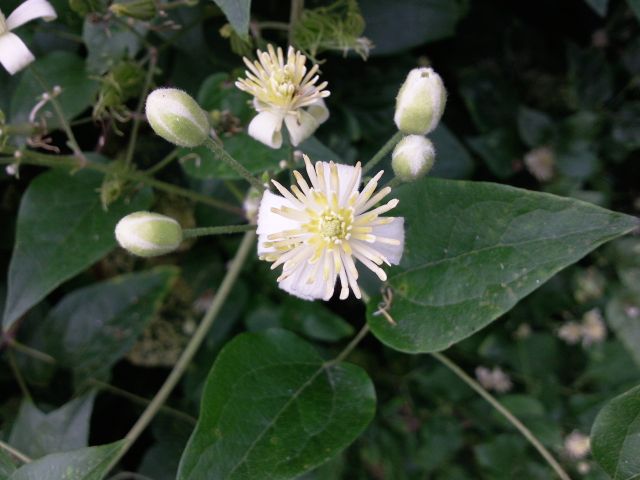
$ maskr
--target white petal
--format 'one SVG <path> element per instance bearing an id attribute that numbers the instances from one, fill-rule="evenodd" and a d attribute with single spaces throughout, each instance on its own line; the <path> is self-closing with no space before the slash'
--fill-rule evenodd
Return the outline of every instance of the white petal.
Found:
<path id="1" fill-rule="evenodd" d="M 0 64 L 12 75 L 22 69 L 35 60 L 35 58 L 26 46 L 16 35 L 10 32 L 0 35 Z"/>
<path id="2" fill-rule="evenodd" d="M 398 240 L 400 245 L 393 245 L 379 242 L 375 242 L 370 246 L 386 257 L 391 264 L 396 265 L 400 262 L 404 247 L 404 217 L 390 217 L 394 220 L 387 224 L 374 226 L 372 230 L 372 235 Z"/>
<path id="3" fill-rule="evenodd" d="M 307 283 L 308 278 L 314 271 L 315 264 L 312 265 L 305 261 L 298 266 L 295 271 L 285 279 L 279 282 L 279 287 L 293 295 L 306 300 L 322 299 L 325 295 L 327 284 L 324 280 L 321 269 L 317 272 L 313 283 Z M 333 278 L 329 278 L 328 281 L 335 285 L 335 274 Z"/>
<path id="4" fill-rule="evenodd" d="M 265 242 L 269 241 L 267 237 L 272 234 L 288 230 L 294 229 L 299 227 L 299 223 L 290 219 L 284 217 L 272 211 L 272 208 L 280 208 L 284 206 L 291 208 L 295 208 L 291 202 L 283 197 L 274 194 L 267 190 L 263 195 L 258 213 L 257 225 L 258 243 L 258 255 L 263 255 L 274 251 L 274 248 L 264 246 Z"/>
<path id="5" fill-rule="evenodd" d="M 264 111 L 255 116 L 248 126 L 248 134 L 255 139 L 268 146 L 275 149 L 280 148 L 282 144 L 282 132 L 281 134 L 282 119 L 280 116 L 268 111 Z"/>
<path id="6" fill-rule="evenodd" d="M 329 111 L 324 100 L 321 98 L 315 102 L 307 107 L 306 110 L 309 113 L 314 117 L 319 124 L 324 123 L 329 117 Z"/>
<path id="7" fill-rule="evenodd" d="M 342 164 L 336 164 L 338 173 L 339 185 L 339 200 L 341 205 L 344 205 L 353 192 L 357 192 L 361 181 L 361 169 L 357 169 L 353 166 Z M 324 187 L 326 192 L 332 191 L 331 184 L 330 162 L 321 162 L 324 169 L 324 175 L 325 183 Z M 354 174 L 356 175 L 355 183 L 351 180 Z M 350 184 L 353 187 L 349 190 Z"/>
<path id="8" fill-rule="evenodd" d="M 46 0 L 27 0 L 15 9 L 6 20 L 6 24 L 9 30 L 12 30 L 34 19 L 42 18 L 46 21 L 51 21 L 56 19 L 57 17 L 55 10 Z"/>
<path id="9" fill-rule="evenodd" d="M 286 116 L 284 120 L 290 135 L 290 139 L 293 146 L 297 146 L 298 145 L 312 135 L 319 126 L 318 120 L 312 115 L 304 110 L 300 109 L 296 114 L 290 114 Z"/>

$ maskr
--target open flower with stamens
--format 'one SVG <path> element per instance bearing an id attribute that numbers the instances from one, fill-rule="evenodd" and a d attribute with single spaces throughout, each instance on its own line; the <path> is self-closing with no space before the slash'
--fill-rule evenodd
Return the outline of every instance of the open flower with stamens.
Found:
<path id="1" fill-rule="evenodd" d="M 11 31 L 30 21 L 38 18 L 42 18 L 46 21 L 51 21 L 58 18 L 54 9 L 46 0 L 27 0 L 15 9 L 6 19 L 0 10 L 0 64 L 12 75 L 22 69 L 35 60 L 34 56 L 21 39 Z"/>
<path id="2" fill-rule="evenodd" d="M 376 174 L 360 192 L 361 167 L 359 162 L 355 167 L 331 162 L 316 162 L 315 167 L 305 154 L 304 159 L 310 183 L 297 171 L 293 172 L 297 182 L 290 191 L 273 179 L 273 183 L 282 196 L 266 191 L 263 195 L 258 215 L 258 253 L 261 259 L 273 262 L 271 269 L 283 266 L 282 273 L 278 279 L 280 287 L 293 295 L 309 300 L 320 298 L 331 299 L 338 277 L 341 285 L 340 298 L 346 299 L 351 289 L 357 298 L 361 298 L 361 292 L 357 282 L 358 274 L 355 264 L 358 260 L 384 281 L 387 277 L 381 265 L 399 264 L 404 246 L 404 218 L 380 216 L 398 205 L 398 199 L 390 200 L 380 206 L 374 207 L 392 191 L 386 187 L 374 193 L 383 172 Z"/>
<path id="3" fill-rule="evenodd" d="M 296 146 L 313 134 L 320 124 L 328 119 L 329 113 L 323 99 L 331 93 L 325 89 L 327 82 L 316 84 L 319 80 L 317 64 L 308 71 L 305 65 L 306 57 L 292 47 L 288 49 L 286 60 L 281 47 L 276 49 L 269 43 L 267 52 L 257 51 L 258 60 L 253 62 L 245 57 L 243 59 L 248 69 L 245 73 L 247 78 L 236 80 L 236 87 L 254 96 L 253 104 L 258 114 L 249 124 L 248 133 L 257 140 L 273 148 L 279 148 L 282 144 L 282 127 L 283 121 L 288 130 L 291 143 Z"/>

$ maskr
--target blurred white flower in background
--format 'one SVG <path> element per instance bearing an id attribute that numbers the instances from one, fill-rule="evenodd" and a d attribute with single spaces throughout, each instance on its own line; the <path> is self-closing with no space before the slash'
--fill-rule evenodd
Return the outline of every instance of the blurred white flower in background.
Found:
<path id="1" fill-rule="evenodd" d="M 505 393 L 511 390 L 513 385 L 509 376 L 499 367 L 494 367 L 492 370 L 483 366 L 478 366 L 475 371 L 475 374 L 478 381 L 485 389 L 495 391 L 499 393 Z"/>
<path id="2" fill-rule="evenodd" d="M 576 430 L 575 430 L 564 439 L 564 448 L 567 455 L 571 458 L 577 460 L 585 458 L 588 454 L 590 450 L 590 437 Z"/>
<path id="3" fill-rule="evenodd" d="M 276 50 L 270 43 L 267 52 L 257 51 L 258 61 L 252 62 L 245 57 L 243 59 L 249 70 L 245 72 L 247 78 L 236 80 L 236 87 L 254 96 L 253 104 L 258 114 L 250 123 L 248 127 L 249 135 L 272 148 L 280 148 L 283 142 L 282 123 L 286 125 L 292 145 L 296 146 L 313 134 L 320 124 L 328 119 L 329 113 L 323 99 L 329 96 L 330 92 L 325 89 L 327 81 L 316 85 L 319 78 L 317 64 L 308 71 L 305 65 L 306 57 L 289 46 L 285 62 L 283 51 L 279 46 Z"/>
<path id="4" fill-rule="evenodd" d="M 34 19 L 42 18 L 46 21 L 51 21 L 57 18 L 54 8 L 45 0 L 27 0 L 19 6 L 6 18 L 0 9 L 0 64 L 12 75 L 21 70 L 36 59 L 25 44 L 16 34 L 12 33 L 13 30 Z"/>

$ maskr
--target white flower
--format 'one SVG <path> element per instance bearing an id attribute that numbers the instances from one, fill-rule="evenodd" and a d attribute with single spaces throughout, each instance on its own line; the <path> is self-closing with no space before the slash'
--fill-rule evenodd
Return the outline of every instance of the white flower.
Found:
<path id="1" fill-rule="evenodd" d="M 603 342 L 607 336 L 607 331 L 605 323 L 600 310 L 596 308 L 585 313 L 582 322 L 582 340 L 583 346 L 587 347 L 597 343 Z"/>
<path id="2" fill-rule="evenodd" d="M 565 438 L 564 443 L 565 451 L 570 458 L 575 459 L 582 459 L 586 457 L 590 450 L 590 437 L 576 430 L 575 430 Z"/>
<path id="3" fill-rule="evenodd" d="M 45 0 L 27 0 L 15 9 L 6 19 L 0 10 L 0 64 L 12 75 L 22 69 L 35 60 L 33 55 L 21 39 L 11 31 L 34 19 L 42 18 L 46 21 L 51 21 L 57 18 L 54 8 Z"/>
<path id="4" fill-rule="evenodd" d="M 269 43 L 267 52 L 257 51 L 258 61 L 252 62 L 245 57 L 243 59 L 249 70 L 245 72 L 247 78 L 236 80 L 236 87 L 254 96 L 253 106 L 259 113 L 250 123 L 248 129 L 249 135 L 272 148 L 279 148 L 282 144 L 282 123 L 284 122 L 289 132 L 291 143 L 296 146 L 313 134 L 320 124 L 328 119 L 329 113 L 323 99 L 331 93 L 325 89 L 327 81 L 316 86 L 318 66 L 314 65 L 309 71 L 305 66 L 306 57 L 289 46 L 286 62 L 281 47 L 276 49 Z"/>
<path id="5" fill-rule="evenodd" d="M 510 377 L 499 367 L 494 367 L 493 370 L 483 366 L 478 366 L 475 371 L 475 374 L 478 381 L 486 390 L 493 390 L 499 393 L 505 393 L 511 390 L 512 386 L 513 386 Z"/>
<path id="6" fill-rule="evenodd" d="M 391 192 L 388 186 L 373 194 L 383 171 L 372 178 L 362 190 L 357 190 L 362 179 L 360 162 L 355 167 L 331 162 L 317 162 L 314 167 L 308 157 L 304 156 L 310 186 L 298 171 L 293 171 L 298 185 L 293 185 L 290 192 L 277 182 L 272 181 L 282 196 L 266 191 L 263 196 L 258 215 L 258 253 L 261 259 L 272 262 L 272 270 L 283 264 L 283 270 L 278 280 L 280 287 L 293 295 L 309 300 L 320 298 L 331 299 L 338 277 L 341 285 L 340 299 L 348 298 L 350 288 L 357 298 L 361 298 L 355 261 L 359 261 L 371 270 L 384 282 L 387 277 L 380 264 L 399 264 L 404 246 L 404 218 L 379 216 L 399 204 L 396 198 L 376 208 L 372 208 Z"/>

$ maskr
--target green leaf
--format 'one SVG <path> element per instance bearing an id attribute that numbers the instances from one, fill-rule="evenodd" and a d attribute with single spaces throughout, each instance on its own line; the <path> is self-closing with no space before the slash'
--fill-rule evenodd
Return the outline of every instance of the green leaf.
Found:
<path id="1" fill-rule="evenodd" d="M 36 333 L 35 347 L 54 357 L 58 364 L 73 370 L 77 387 L 90 376 L 97 376 L 108 371 L 119 359 L 131 349 L 145 328 L 157 313 L 164 299 L 178 276 L 178 268 L 169 266 L 162 266 L 148 271 L 119 276 L 112 279 L 73 291 L 65 297 L 53 308 Z"/>
<path id="2" fill-rule="evenodd" d="M 604 17 L 607 15 L 609 0 L 584 0 L 599 16 Z"/>
<path id="3" fill-rule="evenodd" d="M 30 68 L 37 72 L 38 79 L 31 73 L 23 74 L 11 100 L 11 115 L 12 123 L 27 123 L 29 115 L 41 96 L 46 91 L 52 92 L 54 86 L 61 86 L 61 92 L 56 98 L 67 121 L 72 119 L 91 105 L 98 90 L 98 82 L 88 77 L 83 59 L 71 53 L 62 51 L 55 51 L 35 61 Z M 60 123 L 50 103 L 43 107 L 39 114 L 47 119 L 47 124 L 49 129 L 60 127 Z"/>
<path id="4" fill-rule="evenodd" d="M 453 35 L 457 23 L 464 13 L 460 3 L 447 0 L 404 0 L 400 9 L 396 3 L 383 0 L 360 0 L 358 4 L 362 12 L 366 25 L 364 36 L 372 40 L 375 47 L 372 51 L 372 55 L 386 55 L 406 50 L 424 43 L 442 39 Z"/>
<path id="5" fill-rule="evenodd" d="M 281 160 L 289 160 L 291 153 L 290 147 L 284 147 L 280 149 L 272 149 L 255 140 L 245 133 L 240 133 L 230 137 L 222 139 L 225 150 L 253 174 L 259 174 L 267 170 L 274 172 L 279 172 L 283 170 L 279 164 Z M 187 174 L 198 179 L 237 179 L 242 178 L 238 173 L 216 157 L 208 148 L 203 146 L 193 149 L 181 149 L 180 154 L 181 159 L 180 163 Z"/>
<path id="6" fill-rule="evenodd" d="M 9 442 L 14 447 L 28 456 L 34 458 L 38 458 L 48 454 L 82 448 L 88 446 L 90 420 L 96 392 L 91 392 L 69 402 L 58 409 L 45 413 L 36 407 L 30 400 L 26 399 L 22 402 L 18 415 L 13 425 Z"/>
<path id="7" fill-rule="evenodd" d="M 251 0 L 213 0 L 216 4 L 223 12 L 231 25 L 238 35 L 246 38 L 248 35 L 251 4 Z"/>
<path id="8" fill-rule="evenodd" d="M 0 450 L 0 480 L 7 480 L 10 476 L 16 469 L 16 466 L 13 460 L 4 450 Z"/>
<path id="9" fill-rule="evenodd" d="M 85 448 L 68 452 L 51 454 L 21 467 L 9 479 L 11 480 L 102 480 L 108 472 L 109 463 L 121 447 L 124 441 L 119 441 L 114 443 L 96 447 Z"/>
<path id="10" fill-rule="evenodd" d="M 550 141 L 554 132 L 554 127 L 552 119 L 546 114 L 542 112 L 524 107 L 520 107 L 518 114 L 518 126 L 520 137 L 528 147 L 533 148 L 544 144 Z"/>
<path id="11" fill-rule="evenodd" d="M 638 367 L 640 367 L 640 295 L 631 292 L 619 291 L 608 302 L 606 308 L 606 316 L 607 322 L 614 331 L 617 337 L 631 356 Z"/>
<path id="12" fill-rule="evenodd" d="M 638 224 L 637 219 L 575 200 L 489 183 L 429 179 L 397 189 L 400 202 L 394 214 L 405 217 L 406 238 L 404 255 L 400 265 L 389 272 L 389 284 L 393 291 L 389 313 L 397 324 L 393 325 L 377 312 L 381 297 L 376 295 L 368 305 L 368 320 L 374 334 L 386 344 L 398 350 L 414 353 L 442 350 L 474 333 L 502 315 L 561 269 L 577 261 L 599 245 L 634 229 Z"/>
<path id="13" fill-rule="evenodd" d="M 262 334 L 244 333 L 228 343 L 218 356 L 206 382 L 198 423 L 183 455 L 178 476 L 178 480 L 256 478 L 291 479 L 325 462 L 353 441 L 371 420 L 375 409 L 375 395 L 373 386 L 365 372 L 358 367 L 344 363 L 325 362 L 311 346 L 294 335 L 283 330 L 271 330 Z"/>
<path id="14" fill-rule="evenodd" d="M 638 20 L 640 21 L 640 0 L 627 0 L 627 2 L 629 6 L 635 15 Z"/>
<path id="15" fill-rule="evenodd" d="M 441 122 L 435 131 L 429 133 L 429 138 L 433 141 L 436 151 L 436 162 L 429 175 L 440 178 L 458 178 L 460 179 L 469 177 L 473 169 L 473 160 L 465 147 L 453 133 Z"/>
<path id="16" fill-rule="evenodd" d="M 640 449 L 640 386 L 637 386 L 608 402 L 602 409 L 597 416 L 591 431 L 591 446 L 594 457 L 603 469 L 615 480 L 624 480 L 636 478 L 640 475 L 640 457 L 638 453 Z"/>
<path id="17" fill-rule="evenodd" d="M 8 290 L 3 319 L 3 327 L 6 331 L 18 318 L 60 284 L 85 269 L 108 253 L 116 244 L 114 229 L 120 218 L 134 211 L 147 209 L 151 202 L 150 190 L 143 190 L 128 202 L 120 200 L 112 204 L 107 212 L 103 211 L 97 191 L 102 183 L 102 175 L 91 171 L 81 171 L 71 175 L 65 171 L 52 170 L 42 174 L 32 181 L 22 198 L 18 215 L 16 240 L 8 275 Z"/>
<path id="18" fill-rule="evenodd" d="M 108 71 L 119 61 L 125 58 L 134 58 L 141 46 L 140 37 L 146 33 L 146 29 L 140 21 L 132 25 L 117 21 L 109 21 L 107 17 L 93 16 L 87 16 L 83 26 L 82 37 L 87 48 L 87 69 L 93 74 L 102 75 Z"/>

